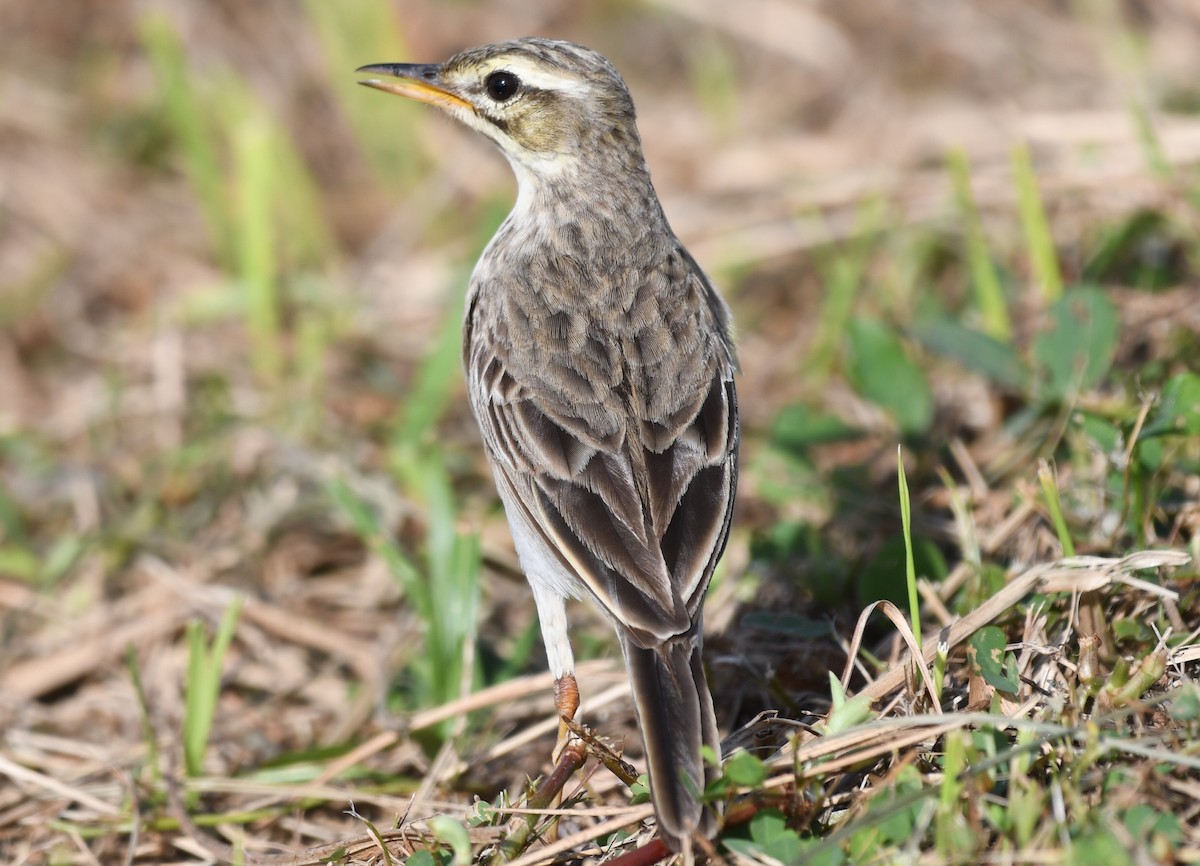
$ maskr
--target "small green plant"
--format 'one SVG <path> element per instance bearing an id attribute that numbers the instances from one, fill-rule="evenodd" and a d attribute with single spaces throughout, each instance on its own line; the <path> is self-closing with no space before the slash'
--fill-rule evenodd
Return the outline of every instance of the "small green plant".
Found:
<path id="1" fill-rule="evenodd" d="M 434 706 L 457 698 L 470 684 L 463 677 L 474 679 L 474 637 L 476 632 L 481 558 L 478 536 L 457 529 L 457 506 L 443 467 L 433 460 L 415 461 L 404 469 L 406 483 L 421 496 L 429 513 L 422 562 L 419 566 L 402 548 L 381 522 L 378 513 L 341 478 L 331 482 L 329 495 L 367 544 L 388 566 L 423 624 L 424 651 L 415 655 L 410 664 L 414 680 L 409 708 Z M 440 729 L 448 733 L 452 721 L 445 722 Z"/>
<path id="2" fill-rule="evenodd" d="M 870 699 L 866 694 L 860 694 L 848 699 L 841 683 L 831 670 L 828 675 L 830 684 L 831 704 L 830 710 L 822 727 L 824 734 L 831 735 L 848 730 L 874 716 Z"/>
<path id="3" fill-rule="evenodd" d="M 241 313 L 246 325 L 254 370 L 269 386 L 277 386 L 284 375 L 287 358 L 283 329 L 285 305 L 295 303 L 302 312 L 296 317 L 302 329 L 309 315 L 325 315 L 325 304 L 317 298 L 315 313 L 308 309 L 314 299 L 305 297 L 293 283 L 300 268 L 327 267 L 333 260 L 335 246 L 313 178 L 287 131 L 242 79 L 227 73 L 200 80 L 190 72 L 184 42 L 164 17 L 149 14 L 142 20 L 141 37 L 157 77 L 165 115 L 184 169 L 203 212 L 216 257 L 233 279 L 223 290 L 231 296 L 208 306 Z M 309 326 L 305 334 L 305 366 L 311 387 L 314 368 L 311 355 L 324 349 L 314 339 L 316 332 Z"/>
<path id="4" fill-rule="evenodd" d="M 903 435 L 915 435 L 925 433 L 932 423 L 934 412 L 933 394 L 923 372 L 894 330 L 875 320 L 859 317 L 850 322 L 847 334 L 848 363 L 845 374 L 858 393 L 889 412 Z"/>
<path id="5" fill-rule="evenodd" d="M 188 669 L 185 687 L 185 709 L 183 728 L 185 767 L 189 776 L 197 776 L 202 774 L 220 691 L 221 675 L 225 656 L 232 640 L 243 603 L 241 597 L 235 597 L 224 611 L 211 644 L 207 641 L 205 625 L 199 621 L 189 622 L 186 632 L 188 651 Z"/>

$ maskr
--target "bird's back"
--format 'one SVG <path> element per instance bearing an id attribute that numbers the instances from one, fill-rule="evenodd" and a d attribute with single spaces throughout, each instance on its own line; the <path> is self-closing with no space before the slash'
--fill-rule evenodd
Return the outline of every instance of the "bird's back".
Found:
<path id="1" fill-rule="evenodd" d="M 492 458 L 509 474 L 517 495 L 539 501 L 568 525 L 549 540 L 567 548 L 571 569 L 606 611 L 642 628 L 648 644 L 686 630 L 694 619 L 715 562 L 723 546 L 735 475 L 736 405 L 732 379 L 734 363 L 725 308 L 698 267 L 667 229 L 641 249 L 627 248 L 598 266 L 585 248 L 571 246 L 572 232 L 521 234 L 502 227 L 476 270 L 466 326 L 464 352 L 473 399 Z"/>

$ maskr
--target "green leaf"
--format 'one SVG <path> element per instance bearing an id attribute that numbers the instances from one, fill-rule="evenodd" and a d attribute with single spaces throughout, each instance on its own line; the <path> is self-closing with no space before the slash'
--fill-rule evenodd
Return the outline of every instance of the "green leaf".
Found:
<path id="1" fill-rule="evenodd" d="M 764 810 L 756 815 L 750 822 L 750 839 L 758 845 L 763 853 L 785 864 L 791 864 L 799 861 L 802 848 L 798 834 L 786 826 L 786 821 L 782 814 L 773 810 Z"/>
<path id="2" fill-rule="evenodd" d="M 1135 455 L 1138 465 L 1143 469 L 1150 472 L 1156 472 L 1162 467 L 1166 454 L 1163 439 L 1158 437 L 1152 438 L 1140 437 L 1135 448 Z"/>
<path id="3" fill-rule="evenodd" d="M 0 574 L 22 580 L 29 583 L 35 583 L 41 571 L 41 562 L 35 551 L 21 546 L 5 545 L 0 545 Z"/>
<path id="4" fill-rule="evenodd" d="M 922 640 L 916 569 L 911 530 L 911 500 L 900 445 L 897 449 L 898 479 L 898 490 L 902 524 L 902 534 L 905 547 L 905 576 L 908 599 L 907 600 L 915 643 L 920 647 Z"/>
<path id="5" fill-rule="evenodd" d="M 465 826 L 460 822 L 448 816 L 443 815 L 431 818 L 428 823 L 435 836 L 452 849 L 454 866 L 469 866 L 472 862 L 472 850 L 468 832 Z"/>
<path id="6" fill-rule="evenodd" d="M 761 760 L 748 752 L 744 751 L 738 751 L 725 764 L 724 773 L 726 777 L 732 784 L 743 787 L 756 788 L 761 785 L 766 778 L 766 769 Z"/>
<path id="7" fill-rule="evenodd" d="M 769 445 L 760 449 L 752 461 L 744 470 L 758 482 L 758 494 L 769 503 L 781 507 L 795 507 L 800 503 L 812 503 L 820 507 L 828 504 L 829 494 L 825 481 L 816 470 L 809 459 L 792 450 Z"/>
<path id="8" fill-rule="evenodd" d="M 1120 449 L 1124 450 L 1124 443 L 1121 430 L 1109 420 L 1101 416 L 1085 412 L 1075 412 L 1070 423 L 1095 444 L 1100 451 L 1106 454 L 1110 454 Z"/>
<path id="9" fill-rule="evenodd" d="M 860 433 L 835 416 L 815 411 L 803 405 L 793 405 L 784 408 L 778 415 L 771 429 L 770 439 L 773 444 L 791 450 L 802 452 L 811 446 L 833 442 L 844 441 L 860 437 Z"/>
<path id="10" fill-rule="evenodd" d="M 1135 840 L 1146 840 L 1155 835 L 1162 836 L 1165 840 L 1174 845 L 1181 844 L 1184 840 L 1184 834 L 1176 815 L 1162 813 L 1146 803 L 1139 803 L 1130 807 L 1124 816 L 1124 824 L 1126 829 Z"/>
<path id="11" fill-rule="evenodd" d="M 864 605 L 877 600 L 885 599 L 891 601 L 904 611 L 909 607 L 906 576 L 907 553 L 905 539 L 902 533 L 889 538 L 870 561 L 864 567 L 857 581 L 857 593 L 859 601 Z M 930 540 L 919 536 L 912 539 L 915 575 L 936 582 L 944 578 L 947 573 L 947 566 L 942 551 Z"/>
<path id="12" fill-rule="evenodd" d="M 1030 374 L 1012 347 L 987 334 L 973 330 L 948 317 L 938 316 L 921 321 L 914 326 L 913 335 L 931 352 L 959 363 L 969 370 L 981 374 L 992 382 L 1018 390 L 1026 388 Z"/>
<path id="13" fill-rule="evenodd" d="M 427 849 L 418 849 L 411 854 L 405 861 L 405 866 L 441 866 L 441 862 L 436 858 L 432 852 Z"/>
<path id="14" fill-rule="evenodd" d="M 1006 636 L 1002 629 L 995 626 L 985 626 L 975 633 L 968 641 L 968 657 L 973 671 L 982 677 L 989 685 L 1006 694 L 1017 694 L 1019 684 L 1013 665 L 1005 666 L 1005 656 Z"/>
<path id="15" fill-rule="evenodd" d="M 1148 624 L 1135 617 L 1123 617 L 1112 621 L 1113 636 L 1119 641 L 1132 639 L 1140 641 L 1153 640 L 1153 633 Z"/>
<path id="16" fill-rule="evenodd" d="M 1076 288 L 1050 307 L 1050 327 L 1036 338 L 1034 345 L 1034 358 L 1042 383 L 1043 397 L 1052 402 L 1069 402 L 1078 393 L 1099 384 L 1109 369 L 1117 344 L 1119 324 L 1115 307 L 1102 290 L 1091 288 Z"/>
<path id="17" fill-rule="evenodd" d="M 847 698 L 840 681 L 833 671 L 829 671 L 828 675 L 830 683 L 831 707 L 823 727 L 825 735 L 831 735 L 851 728 L 875 716 L 871 706 L 870 695 L 860 693 L 852 698 Z"/>
<path id="18" fill-rule="evenodd" d="M 649 779 L 647 774 L 641 774 L 633 785 L 630 785 L 631 805 L 636 805 L 650 801 Z"/>
<path id="19" fill-rule="evenodd" d="M 1064 866 L 1095 866 L 1100 863 L 1106 866 L 1133 866 L 1134 862 L 1126 846 L 1121 843 L 1111 831 L 1106 828 L 1088 830 L 1075 839 L 1073 843 L 1065 852 Z"/>
<path id="20" fill-rule="evenodd" d="M 414 449 L 436 436 L 437 424 L 456 394 L 461 362 L 462 303 L 456 303 L 446 314 L 437 340 L 426 354 L 411 382 L 407 396 L 402 402 L 393 437 L 392 448 Z"/>
<path id="21" fill-rule="evenodd" d="M 850 359 L 847 375 L 859 393 L 887 411 L 895 420 L 902 433 L 907 435 L 924 433 L 933 420 L 934 403 L 931 389 L 921 369 L 909 356 L 901 340 L 880 322 L 858 318 L 849 324 L 848 335 Z"/>
<path id="22" fill-rule="evenodd" d="M 1165 384 L 1159 401 L 1150 414 L 1141 432 L 1141 438 L 1165 435 L 1200 435 L 1200 375 L 1192 372 L 1183 372 L 1173 377 Z"/>
<path id="23" fill-rule="evenodd" d="M 1175 697 L 1168 707 L 1168 711 L 1172 718 L 1180 722 L 1195 721 L 1200 719 L 1200 688 L 1193 683 L 1185 683 L 1177 692 Z"/>
<path id="24" fill-rule="evenodd" d="M 919 772 L 916 767 L 909 765 L 898 771 L 891 789 L 870 800 L 866 816 L 858 820 L 865 820 L 866 825 L 853 834 L 848 843 L 851 862 L 893 862 L 889 860 L 878 861 L 878 855 L 881 847 L 910 844 L 925 804 L 919 794 L 924 786 Z M 846 830 L 853 831 L 856 824 L 850 824 Z"/>

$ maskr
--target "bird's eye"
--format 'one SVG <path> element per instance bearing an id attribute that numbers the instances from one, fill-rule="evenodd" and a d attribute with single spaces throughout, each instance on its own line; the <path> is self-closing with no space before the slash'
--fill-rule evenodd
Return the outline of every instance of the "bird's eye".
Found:
<path id="1" fill-rule="evenodd" d="M 498 102 L 506 101 L 516 94 L 520 87 L 520 79 L 511 72 L 501 70 L 490 73 L 485 80 L 485 87 L 490 97 Z"/>

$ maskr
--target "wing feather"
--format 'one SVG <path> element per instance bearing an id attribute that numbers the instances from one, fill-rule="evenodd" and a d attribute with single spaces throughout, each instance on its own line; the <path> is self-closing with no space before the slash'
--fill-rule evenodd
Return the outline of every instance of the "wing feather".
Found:
<path id="1" fill-rule="evenodd" d="M 691 629 L 727 537 L 736 481 L 738 430 L 733 356 L 723 306 L 705 277 L 688 258 L 680 292 L 705 295 L 701 303 L 682 305 L 706 321 L 684 319 L 689 310 L 670 309 L 642 329 L 657 329 L 647 340 L 654 352 L 643 352 L 636 334 L 618 332 L 588 338 L 589 348 L 610 341 L 609 350 L 586 352 L 586 364 L 616 358 L 625 368 L 605 368 L 606 392 L 574 372 L 564 379 L 562 371 L 571 367 L 567 354 L 555 355 L 553 345 L 536 347 L 541 366 L 506 356 L 515 349 L 497 334 L 477 308 L 486 291 L 477 286 L 468 319 L 465 349 L 472 399 L 506 504 L 575 581 L 576 591 L 591 595 L 609 617 L 625 627 L 636 644 L 651 647 Z M 549 333 L 574 333 L 571 322 L 557 321 Z M 687 344 L 665 354 L 657 348 L 665 340 Z M 675 377 L 669 364 L 684 364 Z"/>

